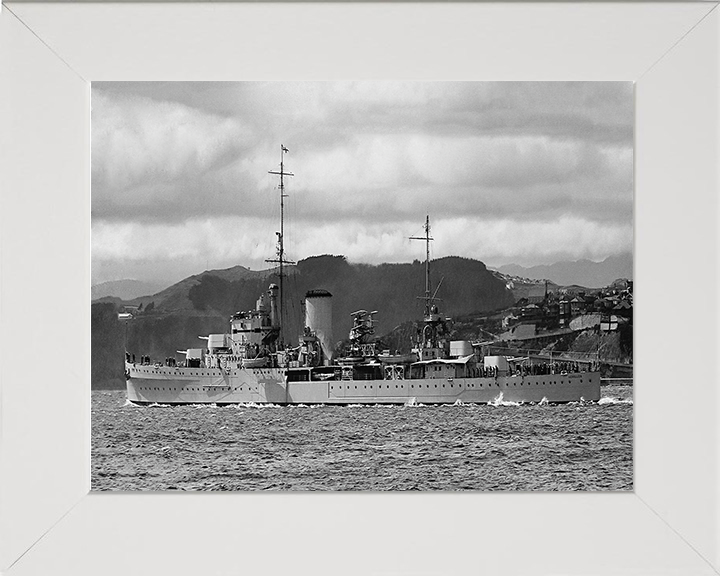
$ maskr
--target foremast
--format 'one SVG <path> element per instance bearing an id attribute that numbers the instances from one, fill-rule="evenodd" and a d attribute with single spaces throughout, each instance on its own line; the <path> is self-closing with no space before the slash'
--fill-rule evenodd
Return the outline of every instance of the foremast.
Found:
<path id="1" fill-rule="evenodd" d="M 284 264 L 295 264 L 295 262 L 285 259 L 284 242 L 284 198 L 287 197 L 284 188 L 284 178 L 287 176 L 291 177 L 295 174 L 284 170 L 284 155 L 290 151 L 281 143 L 281 154 L 280 171 L 268 171 L 269 174 L 279 175 L 280 179 L 279 189 L 280 193 L 280 232 L 275 232 L 278 238 L 277 243 L 276 258 L 266 260 L 266 262 L 278 264 L 279 270 L 279 297 L 278 301 L 279 313 L 278 317 L 279 324 L 278 349 L 283 349 L 284 345 L 283 334 L 282 330 L 284 325 L 284 308 L 283 304 L 284 298 Z"/>
<path id="2" fill-rule="evenodd" d="M 410 237 L 411 240 L 421 240 L 426 242 L 425 276 L 425 295 L 417 297 L 425 301 L 424 323 L 416 351 L 420 360 L 425 360 L 445 357 L 445 351 L 439 340 L 439 336 L 445 325 L 445 319 L 441 316 L 435 303 L 438 299 L 436 295 L 442 281 L 438 285 L 434 293 L 432 289 L 430 271 L 430 242 L 434 240 L 430 235 L 431 231 L 429 219 L 429 215 L 426 215 L 426 221 L 424 226 L 425 236 Z"/>

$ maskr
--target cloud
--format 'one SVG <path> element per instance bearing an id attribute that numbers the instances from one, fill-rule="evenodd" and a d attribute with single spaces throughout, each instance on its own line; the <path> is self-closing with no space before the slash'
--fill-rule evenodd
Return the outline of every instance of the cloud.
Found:
<path id="1" fill-rule="evenodd" d="M 255 269 L 266 269 L 273 266 L 265 261 L 274 257 L 277 222 L 267 219 L 232 217 L 219 219 L 196 219 L 174 224 L 102 223 L 93 224 L 93 252 L 94 272 L 104 272 L 116 261 L 143 278 L 157 280 L 174 268 L 188 271 L 184 276 L 210 268 L 225 268 L 240 264 Z M 460 255 L 488 262 L 504 259 L 526 264 L 528 254 L 533 254 L 536 262 L 549 262 L 570 258 L 602 259 L 609 254 L 626 252 L 632 241 L 632 226 L 627 224 L 604 225 L 578 218 L 562 217 L 555 221 L 529 221 L 520 225 L 512 219 L 479 220 L 468 217 L 431 220 L 432 258 Z M 361 222 L 294 223 L 286 229 L 286 253 L 288 258 L 297 260 L 320 254 L 343 254 L 352 262 L 378 264 L 385 262 L 404 262 L 424 259 L 425 249 L 421 242 L 410 241 L 410 236 L 424 236 L 422 220 L 402 220 L 389 223 Z M 157 262 L 162 262 L 161 270 L 153 270 Z"/>
<path id="2" fill-rule="evenodd" d="M 279 167 L 281 142 L 290 148 L 285 167 L 296 174 L 287 180 L 287 214 L 297 233 L 298 252 L 305 255 L 335 251 L 358 261 L 374 259 L 401 260 L 412 256 L 400 230 L 422 221 L 428 212 L 435 222 L 454 222 L 449 232 L 459 255 L 475 257 L 470 237 L 507 263 L 518 257 L 544 259 L 553 254 L 602 258 L 616 251 L 629 251 L 632 236 L 633 108 L 632 83 L 326 82 L 166 83 L 94 83 L 92 99 L 92 185 L 93 257 L 105 274 L 117 262 L 118 274 L 140 249 L 146 259 L 208 261 L 263 264 L 258 250 L 269 252 L 279 217 L 277 179 L 267 173 Z M 481 236 L 475 229 L 491 230 L 495 236 Z"/>

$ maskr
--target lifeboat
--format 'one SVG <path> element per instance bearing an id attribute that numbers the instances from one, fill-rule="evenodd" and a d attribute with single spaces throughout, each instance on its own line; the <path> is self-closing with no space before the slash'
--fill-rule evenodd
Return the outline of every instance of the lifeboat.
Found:
<path id="1" fill-rule="evenodd" d="M 252 359 L 246 358 L 242 360 L 242 368 L 260 368 L 266 366 L 268 362 L 268 357 L 257 357 Z"/>

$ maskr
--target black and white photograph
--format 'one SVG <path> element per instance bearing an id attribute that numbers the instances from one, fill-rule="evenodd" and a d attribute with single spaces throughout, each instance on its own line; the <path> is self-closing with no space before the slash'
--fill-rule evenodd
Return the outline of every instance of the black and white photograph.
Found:
<path id="1" fill-rule="evenodd" d="M 93 491 L 512 491 L 633 491 L 633 284 L 634 90 L 632 82 L 244 82 L 93 82 L 91 96 L 91 371 L 91 482 Z"/>

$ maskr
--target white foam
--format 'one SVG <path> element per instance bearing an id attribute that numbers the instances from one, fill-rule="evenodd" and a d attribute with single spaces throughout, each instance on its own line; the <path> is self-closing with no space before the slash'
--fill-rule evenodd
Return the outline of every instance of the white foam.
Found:
<path id="1" fill-rule="evenodd" d="M 428 406 L 420 402 L 417 402 L 416 398 L 412 398 L 411 401 L 406 402 L 403 406 L 403 407 L 414 408 L 422 407 L 426 407 Z M 431 407 L 434 405 L 430 405 Z"/>
<path id="2" fill-rule="evenodd" d="M 496 407 L 501 406 L 519 406 L 522 404 L 518 402 L 506 401 L 503 400 L 503 392 L 500 393 L 494 400 L 487 403 L 487 405 Z"/>
<path id="3" fill-rule="evenodd" d="M 257 409 L 274 408 L 278 408 L 281 406 L 274 404 L 267 403 L 269 404 L 250 402 L 245 403 L 239 403 L 235 404 L 236 409 L 246 408 Z"/>
<path id="4" fill-rule="evenodd" d="M 627 404 L 632 405 L 634 404 L 633 399 L 628 398 L 623 400 L 622 399 L 618 399 L 614 397 L 603 397 L 598 401 L 598 405 L 619 404 Z"/>
<path id="5" fill-rule="evenodd" d="M 142 407 L 139 405 L 134 403 L 128 399 L 126 399 L 125 402 L 122 407 Z"/>

